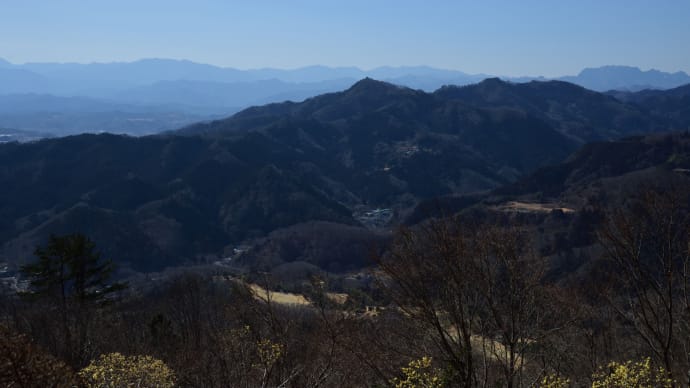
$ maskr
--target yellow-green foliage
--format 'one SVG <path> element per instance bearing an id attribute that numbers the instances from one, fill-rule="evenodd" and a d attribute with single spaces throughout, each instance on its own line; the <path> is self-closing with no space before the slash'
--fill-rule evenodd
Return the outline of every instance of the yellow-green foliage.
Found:
<path id="1" fill-rule="evenodd" d="M 89 387 L 106 387 L 110 388 L 131 387 L 173 387 L 175 384 L 175 376 L 173 371 L 163 362 L 150 356 L 125 356 L 119 353 L 112 353 L 101 355 L 98 359 L 92 360 L 90 364 L 78 373 L 84 380 Z"/>
<path id="2" fill-rule="evenodd" d="M 539 388 L 565 388 L 569 387 L 570 380 L 564 377 L 559 376 L 552 374 L 550 374 L 543 377 L 539 384 Z"/>
<path id="3" fill-rule="evenodd" d="M 391 381 L 394 387 L 399 388 L 441 388 L 445 386 L 440 370 L 431 366 L 432 362 L 431 358 L 425 356 L 418 360 L 414 360 L 409 363 L 407 367 L 402 367 L 403 379 L 394 378 Z"/>
<path id="4" fill-rule="evenodd" d="M 257 350 L 259 357 L 261 361 L 264 366 L 270 366 L 274 364 L 281 356 L 283 352 L 283 348 L 281 344 L 275 343 L 268 339 L 264 339 L 257 342 Z"/>
<path id="5" fill-rule="evenodd" d="M 625 363 L 610 362 L 605 368 L 601 368 L 599 372 L 593 375 L 593 379 L 592 388 L 625 388 L 629 387 L 644 388 L 669 388 L 673 386 L 673 382 L 662 367 L 654 368 L 651 364 L 650 358 L 647 358 L 639 362 L 626 361 Z"/>

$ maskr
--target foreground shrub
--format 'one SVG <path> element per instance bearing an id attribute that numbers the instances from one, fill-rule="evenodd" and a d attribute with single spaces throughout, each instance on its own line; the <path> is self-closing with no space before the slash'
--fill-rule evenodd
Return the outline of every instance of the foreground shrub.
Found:
<path id="1" fill-rule="evenodd" d="M 175 376 L 173 371 L 162 361 L 149 356 L 125 356 L 119 353 L 109 353 L 101 356 L 79 372 L 79 374 L 89 387 L 107 387 L 111 388 L 122 387 L 173 387 L 175 384 Z"/>
<path id="2" fill-rule="evenodd" d="M 593 379 L 592 388 L 625 388 L 629 387 L 646 388 L 671 388 L 674 382 L 668 376 L 668 374 L 663 367 L 654 368 L 651 364 L 650 358 L 644 360 L 639 362 L 626 361 L 625 363 L 610 362 L 605 368 L 601 368 L 599 372 L 594 374 Z"/>
<path id="3" fill-rule="evenodd" d="M 543 377 L 539 384 L 539 388 L 568 388 L 570 385 L 570 380 L 566 378 L 556 375 L 550 374 Z"/>
<path id="4" fill-rule="evenodd" d="M 397 388 L 441 388 L 445 386 L 441 371 L 432 367 L 432 361 L 430 357 L 424 357 L 418 360 L 414 360 L 409 363 L 407 367 L 402 367 L 403 379 L 396 378 L 391 381 L 392 385 Z"/>

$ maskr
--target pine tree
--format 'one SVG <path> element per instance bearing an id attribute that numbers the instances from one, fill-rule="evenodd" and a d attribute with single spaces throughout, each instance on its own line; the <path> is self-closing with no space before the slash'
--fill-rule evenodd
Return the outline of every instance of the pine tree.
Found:
<path id="1" fill-rule="evenodd" d="M 72 234 L 64 236 L 51 235 L 48 243 L 45 248 L 38 247 L 35 251 L 37 262 L 26 265 L 21 268 L 22 273 L 30 282 L 30 288 L 26 295 L 41 298 L 58 298 L 63 305 L 71 301 L 75 302 L 81 306 L 94 302 L 104 303 L 108 296 L 124 287 L 123 283 L 108 283 L 115 267 L 110 260 L 102 260 L 100 253 L 96 251 L 95 245 L 89 238 L 82 234 Z"/>
<path id="2" fill-rule="evenodd" d="M 62 345 L 62 356 L 74 366 L 79 366 L 86 360 L 85 345 L 89 337 L 90 327 L 97 309 L 107 303 L 113 293 L 124 288 L 126 284 L 109 281 L 115 267 L 111 261 L 102 259 L 93 242 L 87 237 L 81 234 L 73 234 L 64 236 L 51 236 L 46 247 L 39 247 L 35 250 L 36 262 L 23 266 L 20 271 L 29 280 L 30 286 L 22 295 L 35 301 L 46 303 L 46 312 L 55 314 L 55 318 L 60 319 L 60 341 Z"/>

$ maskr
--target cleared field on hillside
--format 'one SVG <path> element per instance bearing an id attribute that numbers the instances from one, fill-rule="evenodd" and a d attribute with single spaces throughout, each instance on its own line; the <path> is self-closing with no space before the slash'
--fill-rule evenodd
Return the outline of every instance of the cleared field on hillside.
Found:
<path id="1" fill-rule="evenodd" d="M 255 298 L 267 302 L 270 300 L 271 303 L 274 303 L 286 305 L 307 306 L 312 304 L 302 295 L 282 292 L 270 291 L 256 284 L 249 284 L 249 287 Z"/>
<path id="2" fill-rule="evenodd" d="M 574 209 L 559 206 L 558 204 L 546 203 L 532 203 L 515 201 L 511 201 L 497 206 L 494 208 L 501 211 L 514 212 L 539 213 L 547 213 L 555 210 L 559 210 L 565 213 L 569 213 L 574 212 Z"/>

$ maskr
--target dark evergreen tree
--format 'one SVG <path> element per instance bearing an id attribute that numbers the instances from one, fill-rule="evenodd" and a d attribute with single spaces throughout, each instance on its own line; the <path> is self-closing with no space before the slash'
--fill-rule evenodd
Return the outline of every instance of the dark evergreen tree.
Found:
<path id="1" fill-rule="evenodd" d="M 96 251 L 95 244 L 87 237 L 81 234 L 73 234 L 64 236 L 51 236 L 45 248 L 39 247 L 34 251 L 38 261 L 21 267 L 22 272 L 30 282 L 30 289 L 26 294 L 37 297 L 58 297 L 63 305 L 70 300 L 82 305 L 93 302 L 103 302 L 110 294 L 123 288 L 123 283 L 109 283 L 114 267 L 110 260 L 102 260 L 100 252 Z"/>
<path id="2" fill-rule="evenodd" d="M 56 333 L 59 345 L 54 349 L 76 367 L 87 360 L 86 347 L 90 334 L 89 329 L 96 311 L 110 300 L 113 293 L 124 288 L 126 284 L 110 281 L 114 266 L 111 261 L 102 259 L 93 242 L 81 233 L 63 236 L 51 236 L 45 247 L 39 247 L 34 251 L 38 261 L 21 267 L 21 272 L 29 280 L 30 286 L 22 295 L 38 303 L 45 303 L 45 312 L 53 314 L 61 323 L 59 333 Z"/>

